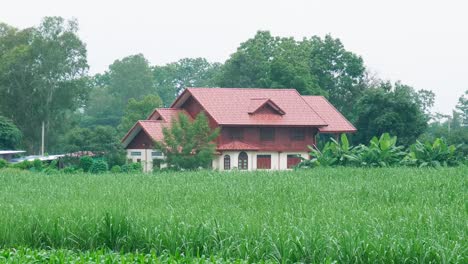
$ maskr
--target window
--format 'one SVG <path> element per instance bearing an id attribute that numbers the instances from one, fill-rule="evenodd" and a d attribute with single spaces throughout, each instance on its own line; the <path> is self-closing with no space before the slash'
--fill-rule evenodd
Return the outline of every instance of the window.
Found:
<path id="1" fill-rule="evenodd" d="M 298 141 L 303 141 L 305 138 L 305 129 L 303 128 L 293 128 L 291 131 L 291 140 Z"/>
<path id="2" fill-rule="evenodd" d="M 271 169 L 271 155 L 257 155 L 257 169 Z"/>
<path id="3" fill-rule="evenodd" d="M 163 153 L 160 151 L 153 151 L 152 154 L 153 157 L 159 157 L 163 156 Z"/>
<path id="4" fill-rule="evenodd" d="M 141 152 L 133 151 L 129 154 L 132 156 L 141 156 Z"/>
<path id="5" fill-rule="evenodd" d="M 274 141 L 275 135 L 275 129 L 273 128 L 260 128 L 260 140 L 263 141 Z"/>
<path id="6" fill-rule="evenodd" d="M 301 160 L 301 156 L 298 154 L 289 154 L 291 155 L 287 155 L 287 167 L 288 169 L 292 168 L 298 164 Z"/>
<path id="7" fill-rule="evenodd" d="M 234 140 L 242 140 L 243 138 L 243 132 L 242 128 L 231 128 L 229 131 L 230 135 L 230 138 Z"/>
<path id="8" fill-rule="evenodd" d="M 225 155 L 224 158 L 224 170 L 230 170 L 231 166 L 231 160 L 230 155 Z"/>
<path id="9" fill-rule="evenodd" d="M 248 156 L 246 152 L 242 152 L 239 154 L 238 161 L 238 169 L 241 170 L 248 170 Z"/>
<path id="10" fill-rule="evenodd" d="M 140 163 L 141 161 L 141 159 L 137 159 L 137 162 Z"/>

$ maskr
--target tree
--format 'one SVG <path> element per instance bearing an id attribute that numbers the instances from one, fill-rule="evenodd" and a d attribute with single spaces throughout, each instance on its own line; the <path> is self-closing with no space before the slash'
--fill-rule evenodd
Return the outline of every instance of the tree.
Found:
<path id="1" fill-rule="evenodd" d="M 417 92 L 417 96 L 419 104 L 420 104 L 421 108 L 426 115 L 430 118 L 431 118 L 431 108 L 433 107 L 435 99 L 435 95 L 433 91 L 427 90 L 422 89 Z"/>
<path id="2" fill-rule="evenodd" d="M 118 128 L 120 132 L 120 134 L 124 135 L 138 120 L 146 119 L 152 112 L 156 108 L 162 106 L 162 102 L 160 97 L 156 95 L 146 95 L 142 100 L 130 99 L 125 110 L 125 113 L 121 120 L 120 124 Z"/>
<path id="3" fill-rule="evenodd" d="M 272 37 L 269 31 L 259 31 L 254 37 L 241 44 L 235 53 L 231 55 L 224 65 L 218 82 L 221 87 L 238 87 L 245 88 L 254 87 L 267 88 L 271 87 L 271 75 L 270 70 L 271 66 L 271 62 L 275 55 L 279 38 Z"/>
<path id="4" fill-rule="evenodd" d="M 462 121 L 462 125 L 468 127 L 468 90 L 466 90 L 464 94 L 461 96 L 460 97 L 456 106 L 456 111 L 460 114 Z"/>
<path id="5" fill-rule="evenodd" d="M 121 106 L 125 106 L 130 98 L 140 99 L 153 92 L 153 82 L 151 69 L 147 60 L 142 54 L 138 54 L 123 58 L 123 59 L 114 61 L 114 63 L 109 66 L 109 71 L 105 74 L 108 74 L 108 80 L 109 92 L 120 100 Z"/>
<path id="6" fill-rule="evenodd" d="M 202 167 L 206 168 L 210 166 L 211 161 L 215 152 L 215 145 L 213 142 L 219 134 L 219 129 L 212 130 L 210 127 L 206 116 L 203 112 L 197 115 L 195 121 L 190 121 L 188 116 L 183 114 L 179 114 L 179 118 L 172 120 L 170 127 L 163 128 L 163 133 L 164 137 L 162 141 L 155 142 L 155 148 L 159 149 L 166 155 L 166 161 L 169 165 L 171 167 L 178 169 L 196 169 Z"/>
<path id="7" fill-rule="evenodd" d="M 0 111 L 13 120 L 24 133 L 24 140 L 31 151 L 37 151 L 40 144 L 41 123 L 45 122 L 47 132 L 58 131 L 61 127 L 63 118 L 66 112 L 82 106 L 87 93 L 86 74 L 88 67 L 86 57 L 86 49 L 84 44 L 77 36 L 78 25 L 75 20 L 67 21 L 59 17 L 45 17 L 37 28 L 31 28 L 20 30 L 10 27 L 4 24 L 0 24 Z M 52 137 L 52 133 L 46 133 L 46 140 Z"/>
<path id="8" fill-rule="evenodd" d="M 220 63 L 211 63 L 203 58 L 185 58 L 176 62 L 170 63 L 163 66 L 157 66 L 153 67 L 153 75 L 155 82 L 156 92 L 162 99 L 165 105 L 169 105 L 175 98 L 179 94 L 187 87 L 210 87 L 215 85 L 215 79 L 220 69 Z"/>
<path id="9" fill-rule="evenodd" d="M 366 70 L 363 61 L 361 57 L 351 52 L 346 50 L 339 39 L 334 39 L 331 35 L 326 35 L 323 39 L 319 37 L 315 36 L 310 39 L 311 50 L 309 58 L 310 71 L 317 80 L 317 86 L 328 93 L 328 98 L 333 105 L 347 117 L 353 120 L 355 119 L 354 110 L 355 105 L 364 92 L 367 87 L 365 81 Z"/>
<path id="10" fill-rule="evenodd" d="M 388 133 L 398 137 L 399 141 L 404 145 L 408 145 L 414 142 L 426 129 L 428 118 L 424 113 L 418 100 L 417 95 L 413 88 L 398 82 L 393 85 L 389 83 L 382 83 L 379 87 L 368 89 L 356 105 L 357 120 L 355 124 L 358 130 L 357 134 L 353 138 L 356 143 L 363 143 L 369 141 L 373 136 Z"/>
<path id="11" fill-rule="evenodd" d="M 12 121 L 2 116 L 0 116 L 0 149 L 15 149 L 20 143 L 22 136 L 22 134 L 20 130 L 14 125 Z"/>
<path id="12" fill-rule="evenodd" d="M 124 114 L 124 110 L 131 99 L 140 100 L 144 97 L 151 94 L 155 94 L 152 71 L 147 61 L 142 54 L 137 54 L 115 61 L 104 74 L 97 74 L 91 78 L 91 85 L 90 98 L 85 107 L 85 113 L 82 124 L 83 126 L 90 127 L 97 125 L 114 126 L 118 126 Z"/>
<path id="13" fill-rule="evenodd" d="M 217 78 L 220 87 L 240 87 L 247 88 L 251 87 L 270 88 L 295 88 L 303 95 L 325 95 L 341 111 L 349 118 L 354 119 L 354 106 L 367 87 L 366 78 L 366 72 L 362 58 L 345 49 L 341 41 L 328 35 L 322 38 L 316 36 L 298 41 L 291 38 L 274 37 L 267 31 L 259 31 L 254 37 L 241 44 L 237 50 L 226 62 L 222 67 L 221 72 Z"/>

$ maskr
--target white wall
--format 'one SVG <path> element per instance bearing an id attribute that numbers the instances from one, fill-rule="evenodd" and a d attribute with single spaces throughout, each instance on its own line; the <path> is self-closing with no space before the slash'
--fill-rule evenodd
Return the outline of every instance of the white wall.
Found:
<path id="1" fill-rule="evenodd" d="M 151 172 L 153 169 L 153 159 L 164 159 L 164 156 L 157 156 L 153 157 L 151 153 L 156 151 L 158 150 L 148 149 L 127 149 L 127 160 L 131 160 L 133 162 L 138 162 L 138 159 L 142 160 L 141 161 L 142 167 L 144 172 Z M 132 156 L 131 153 L 134 152 L 141 152 L 141 156 Z"/>
<path id="2" fill-rule="evenodd" d="M 264 151 L 266 152 L 260 151 L 245 151 L 248 156 L 248 170 L 257 170 L 257 155 L 271 155 L 271 170 L 287 170 L 287 155 L 299 155 L 304 158 L 308 158 L 308 152 L 272 152 Z M 213 161 L 213 169 L 224 170 L 224 155 L 230 155 L 231 159 L 231 169 L 237 169 L 238 163 L 238 158 L 240 151 L 226 151 L 219 155 L 216 156 Z"/>

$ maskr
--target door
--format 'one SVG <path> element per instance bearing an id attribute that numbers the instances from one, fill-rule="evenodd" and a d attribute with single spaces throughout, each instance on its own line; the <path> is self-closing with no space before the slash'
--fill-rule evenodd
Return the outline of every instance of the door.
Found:
<path id="1" fill-rule="evenodd" d="M 240 154 L 239 152 L 238 163 L 238 169 L 241 170 L 248 170 L 248 156 L 246 152 L 241 152 Z"/>
<path id="2" fill-rule="evenodd" d="M 271 155 L 257 155 L 257 169 L 271 169 Z"/>

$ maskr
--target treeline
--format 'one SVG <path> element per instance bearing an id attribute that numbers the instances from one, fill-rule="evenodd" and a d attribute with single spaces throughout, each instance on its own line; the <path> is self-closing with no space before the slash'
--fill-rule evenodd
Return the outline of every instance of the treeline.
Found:
<path id="1" fill-rule="evenodd" d="M 42 121 L 46 126 L 46 144 L 48 153 L 60 153 L 86 150 L 109 153 L 118 153 L 120 149 L 119 140 L 137 120 L 146 118 L 155 107 L 168 106 L 185 87 L 232 87 L 295 88 L 303 95 L 325 95 L 360 131 L 351 137 L 351 141 L 356 144 L 369 141 L 373 136 L 387 132 L 398 137 L 401 144 L 409 145 L 421 137 L 427 138 L 444 137 L 451 145 L 468 141 L 468 130 L 467 93 L 461 96 L 459 103 L 452 116 L 435 119 L 430 110 L 434 102 L 434 93 L 427 90 L 417 90 L 400 82 L 390 83 L 368 73 L 362 57 L 345 49 L 340 40 L 329 35 L 322 37 L 314 36 L 300 40 L 273 36 L 267 31 L 260 31 L 254 36 L 241 44 L 225 63 L 212 63 L 203 58 L 186 58 L 164 65 L 151 65 L 141 53 L 118 59 L 112 63 L 104 73 L 93 75 L 88 74 L 86 44 L 77 36 L 78 26 L 75 20 L 68 21 L 58 17 L 45 17 L 39 27 L 20 29 L 0 23 L 0 117 L 0 148 L 24 148 L 33 153 L 39 153 Z"/>

